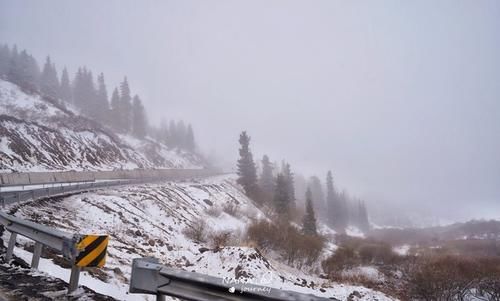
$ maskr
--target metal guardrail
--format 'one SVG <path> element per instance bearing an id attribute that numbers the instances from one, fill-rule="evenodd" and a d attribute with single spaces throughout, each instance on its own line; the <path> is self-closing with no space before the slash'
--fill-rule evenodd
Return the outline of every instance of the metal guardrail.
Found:
<path id="1" fill-rule="evenodd" d="M 194 178 L 221 174 L 204 170 L 184 170 L 184 174 L 179 170 L 171 170 L 176 173 L 169 176 L 145 177 L 129 179 L 110 179 L 101 178 L 99 181 L 89 182 L 43 183 L 35 184 L 38 185 L 42 185 L 43 188 L 39 188 L 30 190 L 24 190 L 23 185 L 16 185 L 22 187 L 23 187 L 23 190 L 11 191 L 2 191 L 1 187 L 8 187 L 8 185 L 0 185 L 0 206 L 3 206 L 14 203 L 29 200 L 34 200 L 40 198 L 47 197 L 74 192 L 87 191 L 107 187 L 132 184 L 150 183 L 168 180 L 177 180 L 189 178 Z"/>
<path id="2" fill-rule="evenodd" d="M 191 272 L 171 268 L 159 264 L 157 258 L 138 258 L 133 260 L 131 279 L 129 290 L 130 293 L 138 293 L 156 295 L 158 301 L 164 301 L 166 295 L 179 298 L 184 300 L 201 301 L 248 301 L 252 300 L 275 301 L 289 300 L 302 301 L 325 301 L 330 299 L 316 296 L 246 283 L 236 283 L 220 278 L 209 276 L 203 274 Z"/>
<path id="3" fill-rule="evenodd" d="M 62 185 L 56 186 L 52 184 L 43 184 L 46 185 L 52 185 L 52 186 L 30 190 L 0 191 L 0 205 L 5 206 L 13 203 L 53 196 L 73 192 L 85 191 L 102 188 L 129 184 L 142 183 L 152 181 L 150 180 L 121 180 L 117 181 L 90 182 L 67 185 Z"/>
<path id="4" fill-rule="evenodd" d="M 80 266 L 76 264 L 76 260 L 81 252 L 87 252 L 91 251 L 79 248 L 79 244 L 86 235 L 72 234 L 58 230 L 13 216 L 0 211 L 0 224 L 11 233 L 4 261 L 9 262 L 12 258 L 17 236 L 21 235 L 35 241 L 35 245 L 31 265 L 32 269 L 38 269 L 39 263 L 43 247 L 45 246 L 61 253 L 64 257 L 72 262 L 72 266 L 68 293 L 77 290 L 79 280 Z"/>

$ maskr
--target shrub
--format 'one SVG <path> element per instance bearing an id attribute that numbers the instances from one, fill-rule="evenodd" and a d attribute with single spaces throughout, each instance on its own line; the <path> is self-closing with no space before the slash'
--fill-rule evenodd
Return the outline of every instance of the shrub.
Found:
<path id="1" fill-rule="evenodd" d="M 277 251 L 289 265 L 297 264 L 299 268 L 305 264 L 310 265 L 318 259 L 324 247 L 324 238 L 319 236 L 313 236 L 305 235 L 298 229 L 288 223 L 283 222 L 275 224 L 263 220 L 252 223 L 247 230 L 247 236 L 249 240 L 253 242 L 261 249 L 265 251 L 270 250 Z"/>
<path id="2" fill-rule="evenodd" d="M 418 259 L 410 276 L 408 286 L 408 291 L 410 294 L 410 298 L 426 300 L 463 300 L 473 286 L 478 274 L 478 270 L 475 262 L 471 259 L 463 257 L 453 256 L 445 255 L 447 256 L 429 256 Z"/>
<path id="3" fill-rule="evenodd" d="M 392 250 L 391 246 L 385 243 L 364 243 L 359 246 L 358 251 L 359 256 L 362 263 L 367 264 L 390 264 L 394 262 L 397 256 Z"/>
<path id="4" fill-rule="evenodd" d="M 208 207 L 205 211 L 207 214 L 213 217 L 217 218 L 221 215 L 222 211 L 222 209 L 220 207 L 216 206 L 210 206 L 212 207 Z"/>
<path id="5" fill-rule="evenodd" d="M 214 249 L 218 249 L 224 247 L 228 245 L 231 238 L 231 232 L 227 231 L 222 231 L 220 232 L 212 233 L 210 236 L 211 247 Z"/>
<path id="6" fill-rule="evenodd" d="M 488 300 L 496 301 L 500 301 L 500 258 L 493 258 L 483 258 L 478 260 L 479 278 L 477 289 L 477 294 L 482 297 L 487 297 Z"/>
<path id="7" fill-rule="evenodd" d="M 350 269 L 359 264 L 359 260 L 353 248 L 348 246 L 341 246 L 336 250 L 334 254 L 322 262 L 322 266 L 324 271 L 329 277 L 333 277 L 335 273 L 338 273 L 346 269 Z"/>
<path id="8" fill-rule="evenodd" d="M 238 206 L 235 204 L 231 202 L 227 202 L 223 207 L 223 211 L 230 215 L 235 216 L 237 216 L 238 212 Z"/>
<path id="9" fill-rule="evenodd" d="M 183 233 L 186 237 L 194 241 L 199 242 L 206 242 L 206 238 L 208 230 L 208 226 L 203 219 L 199 218 L 193 220 L 191 224 L 184 228 Z"/>

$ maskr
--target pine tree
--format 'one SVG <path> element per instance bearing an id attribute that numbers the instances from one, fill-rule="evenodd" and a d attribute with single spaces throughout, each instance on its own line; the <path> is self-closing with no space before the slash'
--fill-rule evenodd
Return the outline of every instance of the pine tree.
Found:
<path id="1" fill-rule="evenodd" d="M 7 78 L 7 74 L 8 74 L 11 57 L 11 53 L 8 45 L 2 45 L 0 48 L 0 79 L 4 79 Z"/>
<path id="2" fill-rule="evenodd" d="M 289 213 L 290 205 L 289 189 L 287 183 L 286 178 L 283 174 L 279 173 L 276 178 L 276 183 L 274 196 L 273 201 L 277 214 L 282 217 L 288 217 Z"/>
<path id="3" fill-rule="evenodd" d="M 291 170 L 290 164 L 288 163 L 284 163 L 283 166 L 283 170 L 282 172 L 285 178 L 286 184 L 287 186 L 290 203 L 290 208 L 294 208 L 295 206 L 295 193 L 294 180 L 294 176 Z"/>
<path id="4" fill-rule="evenodd" d="M 60 87 L 56 69 L 49 56 L 47 56 L 41 76 L 40 81 L 40 92 L 45 96 L 49 97 L 53 99 L 59 99 L 60 97 L 59 93 Z"/>
<path id="5" fill-rule="evenodd" d="M 19 81 L 20 75 L 20 58 L 17 47 L 18 46 L 14 45 L 11 52 L 10 57 L 10 59 L 8 64 L 8 68 L 6 76 L 9 81 L 13 83 L 15 83 Z"/>
<path id="6" fill-rule="evenodd" d="M 119 132 L 122 123 L 121 118 L 120 96 L 117 88 L 116 87 L 113 91 L 111 98 L 110 105 L 110 118 L 109 123 L 114 130 Z"/>
<path id="7" fill-rule="evenodd" d="M 318 213 L 318 218 L 326 220 L 328 218 L 327 209 L 325 202 L 325 197 L 321 181 L 317 176 L 313 176 L 308 180 L 308 185 L 311 189 L 312 197 L 313 202 L 315 211 L 316 212 Z"/>
<path id="8" fill-rule="evenodd" d="M 367 212 L 366 207 L 364 202 L 359 201 L 358 206 L 358 226 L 361 231 L 366 234 L 370 229 L 370 225 Z"/>
<path id="9" fill-rule="evenodd" d="M 240 158 L 237 163 L 238 173 L 238 178 L 237 182 L 242 185 L 245 191 L 246 195 L 252 198 L 256 198 L 258 194 L 256 168 L 255 164 L 253 160 L 253 156 L 249 148 L 250 138 L 244 130 L 240 135 L 239 141 L 240 145 L 239 152 Z"/>
<path id="10" fill-rule="evenodd" d="M 82 95 L 84 94 L 83 89 L 84 91 L 83 82 L 83 70 L 80 66 L 75 74 L 75 76 L 73 82 L 73 90 L 72 92 L 74 104 L 77 108 L 81 109 L 82 108 L 84 104 L 84 100 Z"/>
<path id="11" fill-rule="evenodd" d="M 326 198 L 327 200 L 327 209 L 330 225 L 334 226 L 336 229 L 339 225 L 338 214 L 338 209 L 336 193 L 334 188 L 333 181 L 333 177 L 331 171 L 328 171 L 326 181 L 327 190 L 327 194 Z"/>
<path id="12" fill-rule="evenodd" d="M 106 123 L 109 117 L 109 110 L 110 112 L 108 97 L 107 90 L 103 73 L 101 73 L 97 79 L 97 89 L 95 97 L 96 97 L 95 101 L 96 111 L 96 119 L 102 123 Z"/>
<path id="13" fill-rule="evenodd" d="M 262 171 L 259 180 L 259 186 L 262 196 L 263 201 L 268 202 L 271 200 L 275 189 L 274 185 L 273 168 L 268 156 L 264 155 L 261 161 Z"/>
<path id="14" fill-rule="evenodd" d="M 72 97 L 72 93 L 70 81 L 67 69 L 65 67 L 62 72 L 60 84 L 60 87 L 59 94 L 62 100 L 66 102 L 71 103 L 73 102 Z"/>
<path id="15" fill-rule="evenodd" d="M 9 66 L 9 70 L 7 76 L 8 80 L 16 84 L 26 91 L 30 93 L 34 93 L 38 91 L 40 74 L 40 70 L 37 63 L 35 59 L 24 50 L 19 53 L 17 51 L 17 47 L 14 46 Z"/>
<path id="16" fill-rule="evenodd" d="M 316 235 L 317 233 L 316 219 L 314 210 L 313 206 L 312 193 L 310 188 L 307 188 L 306 195 L 306 212 L 303 218 L 303 230 L 304 234 L 309 235 Z"/>
<path id="17" fill-rule="evenodd" d="M 177 146 L 182 149 L 186 149 L 186 145 L 187 129 L 183 120 L 179 120 L 177 123 L 176 128 L 176 133 L 177 139 L 176 137 L 177 142 Z"/>
<path id="18" fill-rule="evenodd" d="M 163 143 L 169 147 L 171 147 L 170 142 L 170 134 L 167 120 L 163 119 L 162 119 L 160 124 L 159 133 L 159 141 Z"/>
<path id="19" fill-rule="evenodd" d="M 194 132 L 192 127 L 190 123 L 187 128 L 186 139 L 186 149 L 192 152 L 194 152 L 196 149 L 196 145 L 195 141 Z"/>
<path id="20" fill-rule="evenodd" d="M 344 229 L 348 226 L 349 222 L 349 216 L 348 203 L 349 197 L 347 193 L 347 191 L 343 190 L 339 197 L 338 195 L 338 201 L 337 203 L 338 209 L 335 211 L 339 213 L 337 217 L 338 222 L 339 226 L 340 229 Z"/>
<path id="21" fill-rule="evenodd" d="M 96 92 L 94 84 L 93 79 L 92 73 L 84 67 L 78 69 L 73 82 L 73 98 L 75 106 L 79 108 L 82 114 L 95 119 L 99 114 L 99 108 L 96 102 Z"/>
<path id="22" fill-rule="evenodd" d="M 171 120 L 169 124 L 169 142 L 168 144 L 172 147 L 179 147 L 179 140 L 176 122 L 173 120 Z"/>
<path id="23" fill-rule="evenodd" d="M 131 123 L 132 125 L 132 107 L 130 90 L 127 78 L 126 76 L 123 81 L 120 85 L 120 131 L 123 133 L 130 133 L 132 128 Z"/>
<path id="24" fill-rule="evenodd" d="M 140 99 L 138 95 L 135 95 L 133 99 L 132 110 L 132 132 L 135 137 L 140 138 L 144 138 L 146 134 L 147 128 L 147 124 L 145 110 L 141 100 Z"/>

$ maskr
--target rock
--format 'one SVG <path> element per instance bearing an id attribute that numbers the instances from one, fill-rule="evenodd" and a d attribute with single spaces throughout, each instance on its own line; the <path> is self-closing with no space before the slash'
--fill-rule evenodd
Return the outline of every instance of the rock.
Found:
<path id="1" fill-rule="evenodd" d="M 213 202 L 211 202 L 211 201 L 207 199 L 203 199 L 203 200 L 207 205 L 212 206 L 213 206 Z"/>
<path id="2" fill-rule="evenodd" d="M 354 291 L 348 296 L 347 301 L 352 301 L 356 300 L 361 299 L 362 295 L 361 297 L 361 294 L 357 291 L 356 290 Z"/>
<path id="3" fill-rule="evenodd" d="M 210 250 L 211 249 L 209 249 L 205 247 L 201 247 L 200 249 L 199 247 L 199 252 L 202 253 L 203 253 Z"/>
<path id="4" fill-rule="evenodd" d="M 148 242 L 149 245 L 151 246 L 155 246 L 155 241 L 152 239 L 151 238 Z"/>
<path id="5" fill-rule="evenodd" d="M 135 235 L 140 236 L 142 236 L 142 234 L 140 230 L 136 230 L 135 233 Z"/>

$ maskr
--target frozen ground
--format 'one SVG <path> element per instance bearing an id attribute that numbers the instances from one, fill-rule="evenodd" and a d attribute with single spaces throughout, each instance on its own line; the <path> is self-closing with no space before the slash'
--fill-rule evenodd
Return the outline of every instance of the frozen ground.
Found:
<path id="1" fill-rule="evenodd" d="M 175 149 L 169 149 L 164 145 L 147 138 L 139 140 L 125 135 L 117 135 L 108 128 L 77 114 L 75 109 L 62 106 L 44 99 L 37 95 L 29 95 L 20 90 L 18 86 L 0 79 L 0 172 L 7 172 L 83 170 L 103 170 L 149 168 L 201 168 L 202 160 L 196 155 Z"/>
<path id="2" fill-rule="evenodd" d="M 256 249 L 246 244 L 243 234 L 248 223 L 254 218 L 264 218 L 264 214 L 240 191 L 232 176 L 220 176 L 199 181 L 157 184 L 148 184 L 106 189 L 47 201 L 30 203 L 11 208 L 19 216 L 58 228 L 68 232 L 107 234 L 111 236 L 106 266 L 102 272 L 89 271 L 81 277 L 81 282 L 99 292 L 121 300 L 144 300 L 149 298 L 143 295 L 131 295 L 127 293 L 132 258 L 151 256 L 159 258 L 161 263 L 189 271 L 194 271 L 220 277 L 244 279 L 260 284 L 264 284 L 276 289 L 292 290 L 319 295 L 325 297 L 345 300 L 355 291 L 360 293 L 361 298 L 356 300 L 394 300 L 381 293 L 362 287 L 334 283 L 283 264 L 279 257 L 269 254 L 262 254 Z M 229 246 L 215 250 L 210 243 L 196 243 L 182 234 L 197 220 L 205 220 L 207 237 L 225 230 L 233 234 Z M 41 261 L 41 269 L 49 274 L 67 281 L 70 271 L 53 262 L 60 262 L 49 257 Z M 29 261 L 30 253 L 17 249 L 15 253 Z M 328 252 L 335 251 L 335 245 L 329 243 Z M 29 249 L 29 241 L 20 241 Z"/>

